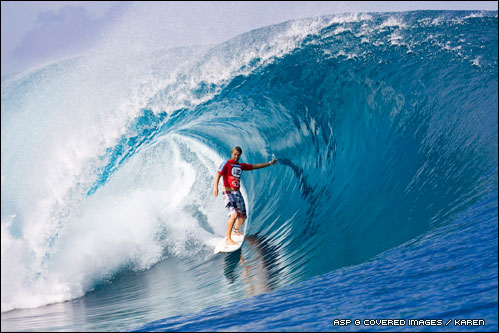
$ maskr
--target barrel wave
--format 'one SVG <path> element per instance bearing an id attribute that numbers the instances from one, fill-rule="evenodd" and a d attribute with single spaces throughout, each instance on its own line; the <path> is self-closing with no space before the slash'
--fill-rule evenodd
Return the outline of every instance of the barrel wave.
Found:
<path id="1" fill-rule="evenodd" d="M 164 50 L 136 49 L 125 54 L 120 52 L 119 29 L 90 54 L 2 79 L 2 329 L 25 330 L 20 322 L 28 308 L 36 308 L 37 328 L 104 329 L 130 329 L 157 319 L 198 312 L 212 305 L 212 321 L 203 322 L 206 314 L 192 315 L 142 329 L 170 328 L 182 330 L 238 329 L 237 323 L 217 326 L 227 308 L 216 306 L 264 293 L 258 300 L 271 309 L 275 303 L 295 300 L 285 292 L 296 286 L 344 285 L 338 274 L 364 275 L 379 261 L 377 274 L 388 266 L 411 267 L 414 274 L 403 278 L 425 285 L 451 280 L 459 266 L 465 276 L 479 273 L 481 303 L 468 313 L 467 292 L 452 294 L 456 302 L 444 305 L 462 315 L 475 311 L 485 318 L 489 329 L 497 328 L 497 129 L 498 123 L 497 12 L 416 12 L 328 16 L 288 22 L 251 31 L 218 45 Z M 218 167 L 235 145 L 242 146 L 244 163 L 260 163 L 278 157 L 277 166 L 243 173 L 242 186 L 248 209 L 248 237 L 241 250 L 228 256 L 212 255 L 214 245 L 224 233 L 226 217 L 221 198 L 212 196 L 213 180 Z M 443 243 L 452 248 L 460 244 L 479 257 L 464 264 L 463 256 L 449 256 L 449 268 L 427 278 L 434 267 L 431 260 L 421 267 L 408 259 L 432 253 Z M 393 318 L 389 314 L 416 313 L 422 318 L 430 318 L 435 304 L 413 302 L 409 309 L 387 311 L 382 302 L 365 308 L 365 318 Z M 331 320 L 309 312 L 308 319 L 290 326 L 272 326 L 274 322 L 243 328 L 259 330 L 287 329 L 332 330 Z M 59 307 L 85 310 L 85 314 L 53 319 Z M 373 288 L 368 282 L 357 282 L 344 292 Z M 339 297 L 339 289 L 327 289 L 321 300 Z M 394 282 L 379 276 L 377 287 L 389 289 Z M 199 318 L 200 326 L 183 326 L 179 322 L 191 323 Z"/>

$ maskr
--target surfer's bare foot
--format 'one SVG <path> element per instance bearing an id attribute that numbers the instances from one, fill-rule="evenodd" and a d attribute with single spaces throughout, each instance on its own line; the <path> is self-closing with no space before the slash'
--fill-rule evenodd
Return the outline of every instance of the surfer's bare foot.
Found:
<path id="1" fill-rule="evenodd" d="M 236 245 L 238 244 L 231 239 L 226 239 L 225 242 L 226 245 Z"/>
<path id="2" fill-rule="evenodd" d="M 232 231 L 232 235 L 239 236 L 241 236 L 245 234 L 241 232 L 241 231 L 233 229 Z"/>

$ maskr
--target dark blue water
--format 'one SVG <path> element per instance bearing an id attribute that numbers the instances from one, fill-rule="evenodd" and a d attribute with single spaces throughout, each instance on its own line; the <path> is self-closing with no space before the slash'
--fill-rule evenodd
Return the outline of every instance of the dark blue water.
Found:
<path id="1" fill-rule="evenodd" d="M 496 196 L 481 207 L 473 207 L 451 225 L 442 228 L 384 253 L 363 264 L 339 269 L 269 294 L 264 294 L 229 304 L 208 308 L 200 312 L 159 320 L 137 328 L 137 331 L 198 331 L 207 330 L 240 331 L 330 331 L 334 330 L 355 331 L 375 330 L 380 331 L 493 331 L 497 325 L 497 289 L 491 281 L 497 280 L 497 257 L 488 254 L 487 259 L 480 258 L 484 253 L 493 254 L 497 244 Z M 485 325 L 475 326 L 457 326 L 454 320 L 463 319 L 483 319 Z M 423 326 L 409 323 L 409 319 L 442 319 L 442 324 L 437 322 Z M 376 323 L 373 319 L 400 319 L 398 324 Z M 480 228 L 472 227 L 465 220 L 474 216 Z M 342 326 L 334 320 L 348 319 L 352 322 Z M 481 228 L 496 231 L 487 234 L 481 233 Z M 471 239 L 474 245 L 466 246 L 462 242 Z M 471 272 L 468 267 L 478 267 L 476 272 Z M 360 320 L 360 324 L 355 324 L 355 319 Z"/>
<path id="2" fill-rule="evenodd" d="M 144 50 L 111 63 L 115 51 L 76 59 L 2 80 L 2 330 L 226 330 L 269 331 L 388 330 L 497 331 L 498 172 L 498 55 L 497 12 L 448 12 L 443 11 L 350 15 L 296 21 L 252 31 L 213 47 L 158 51 Z M 226 255 L 212 255 L 214 244 L 222 237 L 226 219 L 221 198 L 211 196 L 215 172 L 234 144 L 243 147 L 243 163 L 267 162 L 275 154 L 280 164 L 243 174 L 244 195 L 249 209 L 248 236 L 240 251 Z M 403 319 L 402 326 L 386 325 L 368 319 Z M 436 319 L 435 326 L 415 326 L 410 319 Z M 458 326 L 460 319 L 477 319 L 478 326 Z M 336 326 L 334 319 L 351 319 L 347 326 Z"/>

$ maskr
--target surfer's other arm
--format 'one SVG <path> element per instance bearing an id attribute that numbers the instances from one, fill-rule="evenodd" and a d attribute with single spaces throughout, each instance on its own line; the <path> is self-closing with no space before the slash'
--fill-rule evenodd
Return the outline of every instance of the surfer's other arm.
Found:
<path id="1" fill-rule="evenodd" d="M 274 158 L 272 161 L 268 162 L 261 163 L 255 164 L 253 164 L 253 170 L 255 169 L 259 169 L 267 167 L 272 165 L 276 163 L 277 163 L 277 159 Z"/>
<path id="2" fill-rule="evenodd" d="M 218 195 L 218 187 L 219 181 L 222 175 L 218 173 L 217 173 L 215 177 L 215 181 L 214 185 L 213 194 L 215 197 Z"/>

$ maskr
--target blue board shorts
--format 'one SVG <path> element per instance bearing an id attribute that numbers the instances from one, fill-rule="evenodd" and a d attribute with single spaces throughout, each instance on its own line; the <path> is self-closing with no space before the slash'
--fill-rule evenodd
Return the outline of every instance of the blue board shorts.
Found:
<path id="1" fill-rule="evenodd" d="M 234 215 L 232 214 L 237 214 L 237 217 L 247 218 L 246 211 L 246 209 L 244 199 L 240 191 L 226 191 L 228 192 L 224 192 L 224 199 L 226 206 L 225 206 L 227 210 L 229 216 Z"/>

